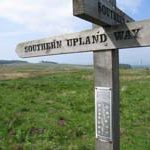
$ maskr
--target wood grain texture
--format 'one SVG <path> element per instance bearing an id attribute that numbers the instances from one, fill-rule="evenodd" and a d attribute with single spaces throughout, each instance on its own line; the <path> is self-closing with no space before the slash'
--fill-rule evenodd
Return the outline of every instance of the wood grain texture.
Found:
<path id="1" fill-rule="evenodd" d="M 47 38 L 43 39 L 30 41 L 21 43 L 17 46 L 16 50 L 17 54 L 21 57 L 33 57 L 51 55 L 61 54 L 72 53 L 84 52 L 93 51 L 105 50 L 114 49 L 133 48 L 134 47 L 143 47 L 150 46 L 150 20 L 146 20 L 144 21 L 128 23 L 124 25 L 122 25 L 111 27 L 104 28 L 100 27 L 98 28 L 77 33 L 64 35 L 60 36 Z M 44 49 L 44 45 L 41 51 L 40 49 L 42 48 L 37 49 L 30 51 L 26 52 L 26 48 L 29 49 L 29 47 L 38 46 L 36 45 L 48 44 L 46 43 L 50 44 Z M 52 45 L 54 41 L 61 41 L 61 46 L 56 45 L 55 47 Z M 93 36 L 98 36 L 99 38 L 98 42 L 93 42 Z M 139 29 L 138 34 L 134 38 L 135 34 L 132 30 L 136 30 Z M 69 47 L 67 44 L 67 40 L 73 40 Z M 102 37 L 104 42 L 100 41 Z M 103 38 L 107 38 L 106 42 Z"/>
<path id="2" fill-rule="evenodd" d="M 120 136 L 119 113 L 119 61 L 118 50 L 110 50 L 108 51 L 104 51 L 94 52 L 94 62 L 95 80 L 95 87 L 107 87 L 112 89 L 112 100 L 111 98 L 112 104 L 112 133 L 113 137 L 112 138 L 112 142 L 108 141 L 102 141 L 98 139 L 96 139 L 96 150 L 119 150 L 120 144 Z"/>
<path id="3" fill-rule="evenodd" d="M 96 139 L 96 145 L 95 150 L 120 150 L 120 118 L 119 107 L 120 109 L 119 102 L 120 104 L 119 97 L 119 53 L 118 49 L 113 49 L 115 50 L 101 51 L 94 51 L 94 62 L 95 80 L 95 87 L 108 87 L 112 89 L 112 100 L 111 98 L 112 104 L 112 115 L 111 113 L 112 119 L 112 132 L 112 142 L 107 141 L 102 141 L 98 139 Z M 112 4 L 116 4 L 116 0 L 110 0 Z M 93 24 L 93 28 L 97 28 L 99 27 Z"/>
<path id="4" fill-rule="evenodd" d="M 123 17 L 125 21 L 123 22 L 131 22 L 135 20 L 133 19 L 123 12 L 123 11 L 116 7 L 116 2 L 112 0 L 111 1 L 105 0 L 73 0 L 73 12 L 74 16 L 76 16 L 83 19 L 91 22 L 98 25 L 103 26 L 111 25 L 111 26 L 120 24 L 120 22 L 118 22 L 114 19 L 111 18 L 112 14 L 111 15 L 109 11 L 109 15 L 104 14 L 99 11 L 98 3 L 100 2 L 100 3 L 104 4 L 107 8 L 108 9 L 114 12 L 120 16 L 122 16 Z M 103 10 L 106 11 L 108 10 Z M 112 17 L 115 18 L 117 17 Z"/>

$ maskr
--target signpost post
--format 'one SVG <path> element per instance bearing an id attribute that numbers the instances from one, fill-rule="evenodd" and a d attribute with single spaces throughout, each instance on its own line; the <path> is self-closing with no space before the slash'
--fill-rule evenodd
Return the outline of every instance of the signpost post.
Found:
<path id="1" fill-rule="evenodd" d="M 111 49 L 107 49 L 107 51 L 94 51 L 94 59 L 95 81 L 95 117 L 96 123 L 95 121 L 96 127 L 96 150 L 120 150 L 120 141 L 119 108 L 119 54 L 118 47 Z M 116 0 L 73 0 L 74 4 L 74 15 L 91 22 L 101 26 L 115 26 L 119 24 L 123 24 L 134 21 L 134 20 L 127 15 L 119 9 L 117 8 L 116 4 Z M 115 33 L 115 37 L 121 36 L 122 32 Z M 129 31 L 127 27 L 126 29 L 127 33 Z M 141 28 L 137 29 L 141 31 Z M 130 45 L 127 42 L 126 45 Z M 135 38 L 137 39 L 139 35 Z M 139 43 L 136 41 L 137 45 Z M 124 39 L 126 39 L 126 35 Z M 113 39 L 111 36 L 111 40 Z M 80 8 L 79 4 L 80 2 Z M 123 46 L 123 44 L 120 45 Z M 92 26 L 95 27 L 97 26 Z"/>
<path id="2" fill-rule="evenodd" d="M 111 49 L 113 50 L 104 51 L 94 52 L 94 57 L 93 62 L 94 60 L 95 81 L 95 113 L 96 139 L 96 143 L 95 150 L 119 150 L 120 148 L 120 123 L 119 102 L 120 104 L 119 97 L 119 53 L 118 49 Z M 110 6 L 115 7 L 116 5 L 116 0 L 111 0 Z M 96 27 L 94 24 L 92 28 Z"/>
<path id="3" fill-rule="evenodd" d="M 119 113 L 119 54 L 118 49 L 136 47 L 141 47 L 150 46 L 150 20 L 145 21 L 131 22 L 134 20 L 124 13 L 118 8 L 116 6 L 116 0 L 73 0 L 74 11 L 74 15 L 78 16 L 93 23 L 103 26 L 101 27 L 94 25 L 92 30 L 87 30 L 82 32 L 71 34 L 37 40 L 25 42 L 18 44 L 16 51 L 19 56 L 23 58 L 30 57 L 36 57 L 40 56 L 61 54 L 82 52 L 93 51 L 94 55 L 94 61 L 95 83 L 95 115 L 96 137 L 96 150 L 120 150 L 120 136 Z M 130 22 L 132 23 L 125 23 Z"/>
<path id="4" fill-rule="evenodd" d="M 120 140 L 119 133 L 119 128 L 120 130 L 119 123 L 119 63 L 118 50 L 114 49 L 116 50 L 110 50 L 102 52 L 94 52 L 94 60 L 95 80 L 95 104 L 96 112 L 95 110 L 96 126 L 96 150 L 119 150 L 119 138 Z"/>

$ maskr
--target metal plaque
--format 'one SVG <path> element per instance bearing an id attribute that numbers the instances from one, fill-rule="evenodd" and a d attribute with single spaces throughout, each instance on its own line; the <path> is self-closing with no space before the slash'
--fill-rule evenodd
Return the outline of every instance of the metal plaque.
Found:
<path id="1" fill-rule="evenodd" d="M 101 87 L 96 87 L 95 90 L 95 109 L 96 125 L 96 138 L 103 141 L 112 141 L 112 106 L 111 95 L 112 91 L 111 93 L 111 88 Z"/>

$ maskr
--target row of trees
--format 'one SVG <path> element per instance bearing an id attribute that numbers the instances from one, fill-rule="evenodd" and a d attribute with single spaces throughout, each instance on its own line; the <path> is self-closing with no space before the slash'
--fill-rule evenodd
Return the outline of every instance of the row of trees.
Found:
<path id="1" fill-rule="evenodd" d="M 1 65 L 6 64 L 12 64 L 25 63 L 29 63 L 27 61 L 23 61 L 15 60 L 0 60 L 0 63 Z"/>

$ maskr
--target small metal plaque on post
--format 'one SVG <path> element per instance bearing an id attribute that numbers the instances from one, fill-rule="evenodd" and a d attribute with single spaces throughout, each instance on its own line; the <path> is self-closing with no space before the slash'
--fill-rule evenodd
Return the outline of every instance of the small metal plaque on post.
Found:
<path id="1" fill-rule="evenodd" d="M 111 96 L 112 98 L 111 94 L 112 94 L 111 88 L 103 87 L 96 87 L 95 90 L 95 108 L 96 110 L 95 114 L 96 120 L 95 118 L 96 122 L 96 138 L 99 140 L 108 142 L 112 141 L 112 105 Z"/>

